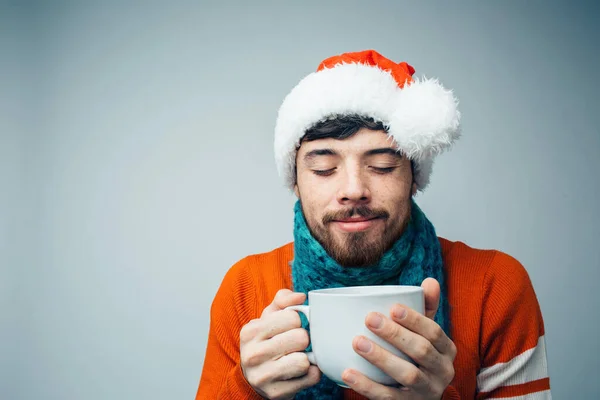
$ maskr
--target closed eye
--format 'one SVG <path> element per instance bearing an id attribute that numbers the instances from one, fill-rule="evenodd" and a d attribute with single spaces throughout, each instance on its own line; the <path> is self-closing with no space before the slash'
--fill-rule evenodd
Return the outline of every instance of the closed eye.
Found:
<path id="1" fill-rule="evenodd" d="M 381 174 L 385 174 L 390 173 L 396 169 L 398 167 L 371 167 L 371 169 L 377 173 Z"/>
<path id="2" fill-rule="evenodd" d="M 336 168 L 330 168 L 332 169 L 322 170 L 313 170 L 313 173 L 319 176 L 328 176 L 332 175 Z"/>

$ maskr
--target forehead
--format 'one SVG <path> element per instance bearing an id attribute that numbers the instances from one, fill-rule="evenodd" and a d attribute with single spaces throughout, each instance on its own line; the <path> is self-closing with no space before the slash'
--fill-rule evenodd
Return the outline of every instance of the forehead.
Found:
<path id="1" fill-rule="evenodd" d="M 366 128 L 362 128 L 349 138 L 341 139 L 329 138 L 303 142 L 298 151 L 299 156 L 315 149 L 330 149 L 341 155 L 363 153 L 376 148 L 390 148 L 397 149 L 397 146 L 391 137 L 383 131 L 374 131 Z"/>

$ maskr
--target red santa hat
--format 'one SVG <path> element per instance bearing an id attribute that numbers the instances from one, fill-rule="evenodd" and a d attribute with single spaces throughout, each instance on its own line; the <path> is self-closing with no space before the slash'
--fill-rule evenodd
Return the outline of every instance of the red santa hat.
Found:
<path id="1" fill-rule="evenodd" d="M 450 90 L 445 89 L 436 79 L 413 79 L 414 68 L 405 62 L 396 63 L 371 50 L 359 52 L 347 53 L 328 58 L 321 63 L 315 72 L 310 74 L 300 81 L 285 98 L 279 110 L 276 123 L 274 149 L 278 171 L 288 187 L 293 188 L 295 181 L 295 166 L 297 150 L 306 131 L 319 122 L 342 115 L 361 115 L 382 123 L 400 151 L 415 163 L 414 179 L 418 189 L 423 190 L 429 182 L 435 156 L 449 148 L 460 135 L 460 114 L 457 107 L 458 101 Z"/>

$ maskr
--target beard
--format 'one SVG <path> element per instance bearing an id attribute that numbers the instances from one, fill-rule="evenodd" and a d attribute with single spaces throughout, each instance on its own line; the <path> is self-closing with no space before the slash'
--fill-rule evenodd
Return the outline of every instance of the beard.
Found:
<path id="1" fill-rule="evenodd" d="M 320 222 L 310 223 L 307 218 L 307 224 L 312 235 L 322 246 L 331 257 L 344 267 L 364 267 L 376 264 L 381 258 L 392 246 L 401 235 L 408 221 L 398 221 L 390 225 L 386 225 L 382 234 L 378 235 L 369 231 L 344 233 L 341 237 L 332 233 L 328 226 L 331 222 L 356 216 L 368 218 L 380 218 L 388 221 L 389 213 L 382 209 L 372 209 L 366 206 L 360 206 L 354 208 L 325 214 Z"/>

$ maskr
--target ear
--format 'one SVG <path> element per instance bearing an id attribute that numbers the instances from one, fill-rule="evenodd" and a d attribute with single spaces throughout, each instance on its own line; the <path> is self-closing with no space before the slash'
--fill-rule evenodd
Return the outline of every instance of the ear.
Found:
<path id="1" fill-rule="evenodd" d="M 411 196 L 414 197 L 416 195 L 417 191 L 417 184 L 413 182 L 412 184 L 411 191 Z"/>
<path id="2" fill-rule="evenodd" d="M 297 197 L 299 198 L 300 196 L 298 187 L 297 182 L 294 186 L 294 192 L 296 196 Z"/>

